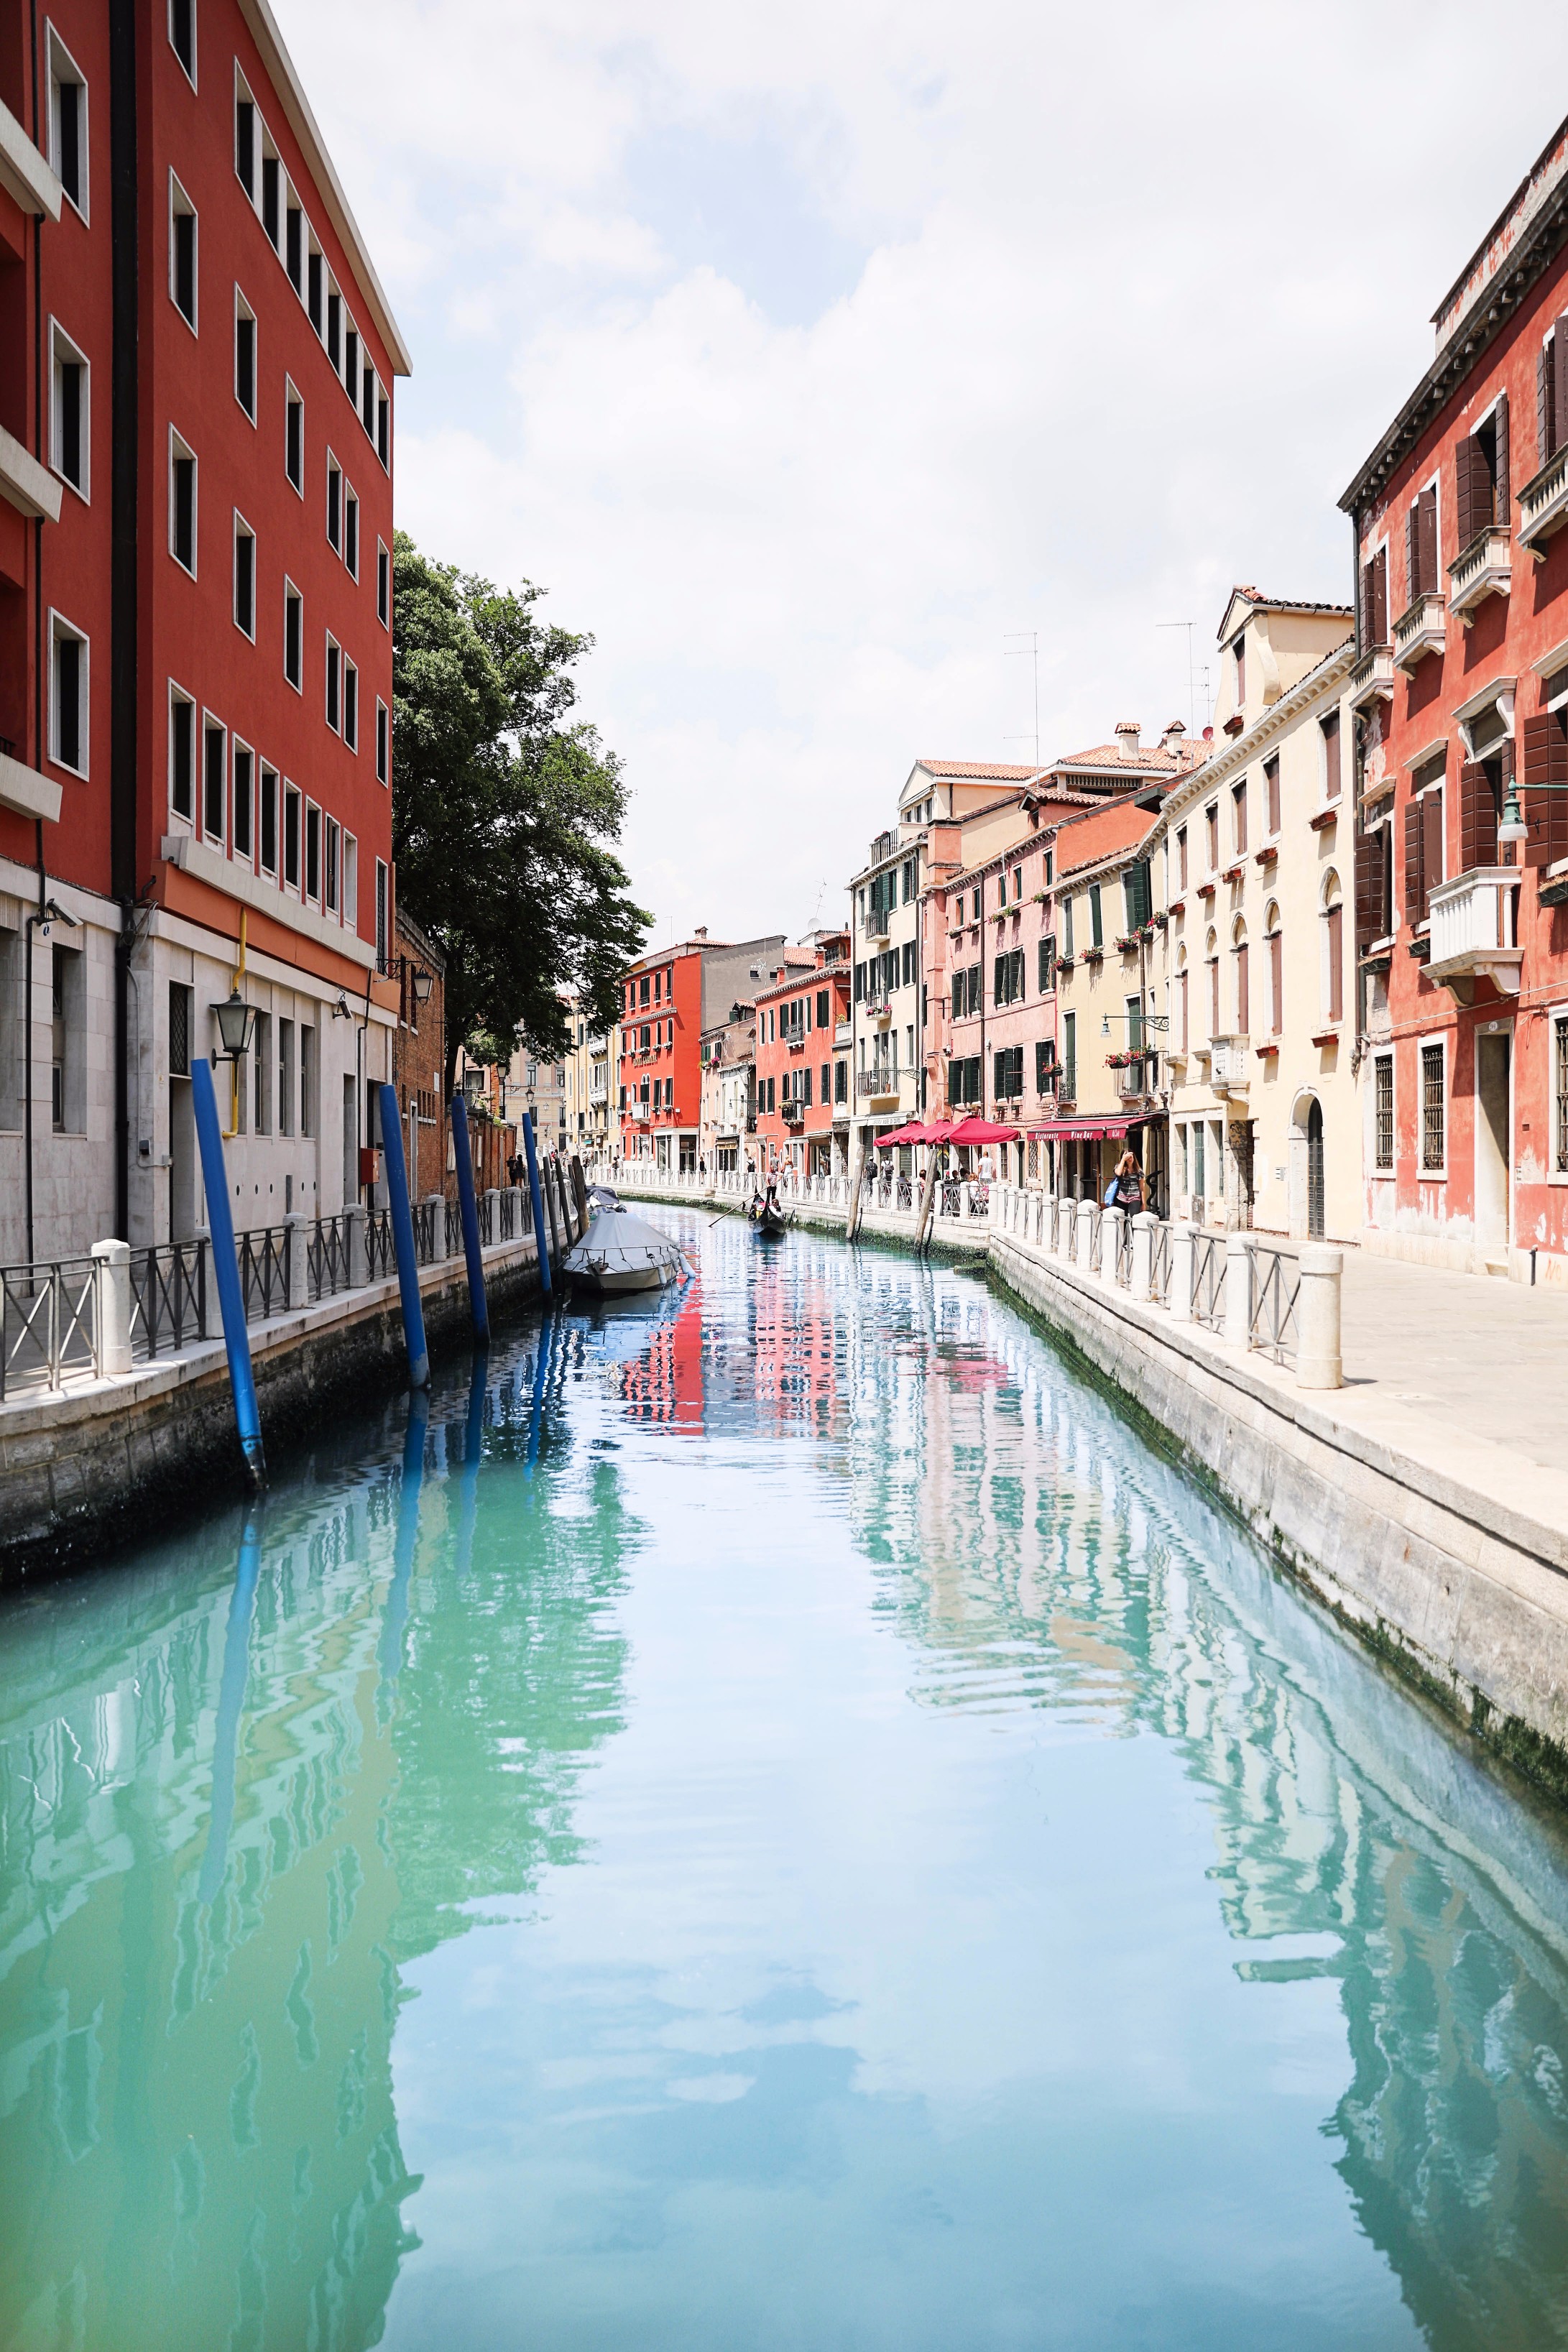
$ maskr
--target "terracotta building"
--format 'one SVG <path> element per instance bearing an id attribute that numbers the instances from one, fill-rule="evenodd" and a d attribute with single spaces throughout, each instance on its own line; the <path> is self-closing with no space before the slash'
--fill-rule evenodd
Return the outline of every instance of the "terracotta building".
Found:
<path id="1" fill-rule="evenodd" d="M 701 1038 L 728 1007 L 773 982 L 784 947 L 782 934 L 735 944 L 710 940 L 704 928 L 685 941 L 647 952 L 630 967 L 625 982 L 619 1035 L 618 1075 L 620 1147 L 626 1156 L 654 1160 L 660 1170 L 696 1170 L 699 1154 L 702 1090 Z"/>
<path id="2" fill-rule="evenodd" d="M 1526 1279 L 1568 1274 L 1568 123 L 1555 133 L 1437 307 L 1434 360 L 1344 493 L 1357 538 L 1357 654 L 1349 696 L 1358 721 L 1355 916 L 1363 1067 L 1366 1244 L 1402 1255 Z"/>
<path id="3" fill-rule="evenodd" d="M 409 362 L 370 257 L 265 0 L 182 0 L 113 16 L 81 0 L 0 17 L 0 994 L 25 1043 L 0 1087 L 0 1256 L 78 1251 L 109 1231 L 142 1242 L 190 1233 L 203 1214 L 190 1101 L 191 1057 L 219 1049 L 214 1005 L 237 992 L 255 1015 L 247 1053 L 220 1069 L 237 1224 L 334 1208 L 358 1192 L 369 1086 L 390 1073 L 398 987 L 389 970 L 393 380 Z"/>
<path id="4" fill-rule="evenodd" d="M 849 933 L 818 933 L 802 948 L 786 950 L 777 981 L 756 997 L 755 1093 L 758 1163 L 766 1172 L 787 1167 L 804 1175 L 843 1173 L 849 1097 L 850 1065 L 847 1035 L 841 1035 L 850 1019 Z"/>

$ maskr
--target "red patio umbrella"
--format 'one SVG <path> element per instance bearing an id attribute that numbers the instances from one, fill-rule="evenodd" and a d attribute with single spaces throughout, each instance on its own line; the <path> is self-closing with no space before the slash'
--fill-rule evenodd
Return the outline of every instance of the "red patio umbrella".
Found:
<path id="1" fill-rule="evenodd" d="M 958 1124 L 944 1139 L 955 1145 L 973 1146 L 1014 1142 L 1019 1140 L 1019 1130 L 1016 1128 L 998 1125 L 977 1116 L 969 1116 Z"/>
<path id="2" fill-rule="evenodd" d="M 907 1145 L 927 1139 L 922 1127 L 917 1122 L 912 1122 L 898 1129 L 874 1138 L 875 1149 L 886 1149 L 897 1145 Z"/>

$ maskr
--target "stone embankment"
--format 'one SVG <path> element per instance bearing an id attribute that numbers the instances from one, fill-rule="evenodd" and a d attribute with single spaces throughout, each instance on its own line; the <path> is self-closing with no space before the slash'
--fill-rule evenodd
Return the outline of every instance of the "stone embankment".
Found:
<path id="1" fill-rule="evenodd" d="M 1241 1236 L 1195 1236 L 1179 1226 L 1123 1230 L 1088 1203 L 1057 1203 L 997 1184 L 964 1189 L 972 1213 L 936 1220 L 932 1241 L 949 1253 L 985 1256 L 999 1280 L 1088 1366 L 1146 1415 L 1155 1442 L 1173 1449 L 1303 1582 L 1418 1687 L 1538 1781 L 1568 1800 L 1568 1472 L 1425 1415 L 1384 1376 L 1352 1360 L 1339 1386 L 1338 1300 L 1323 1300 L 1339 1252 L 1254 1251 Z M 848 1216 L 848 1183 L 822 1179 L 792 1204 L 799 1223 L 842 1233 Z M 677 1180 L 645 1188 L 623 1164 L 614 1179 L 621 1188 L 689 1205 L 700 1192 L 711 1207 L 742 1209 L 741 1198 Z M 861 1234 L 911 1246 L 917 1216 L 895 1199 L 863 1213 Z M 1475 1313 L 1484 1314 L 1489 1286 L 1477 1281 Z"/>

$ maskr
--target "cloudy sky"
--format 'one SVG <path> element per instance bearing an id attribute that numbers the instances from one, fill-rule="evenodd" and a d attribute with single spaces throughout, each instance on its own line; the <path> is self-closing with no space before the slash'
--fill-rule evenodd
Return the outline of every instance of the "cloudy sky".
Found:
<path id="1" fill-rule="evenodd" d="M 1179 622 L 1190 620 L 1201 671 L 1233 581 L 1310 597 L 1349 597 L 1349 530 L 1335 499 L 1431 354 L 1430 312 L 1568 105 L 1568 13 L 1549 5 L 1172 6 L 798 0 L 789 9 L 691 0 L 278 0 L 278 12 L 416 360 L 399 396 L 399 518 L 429 551 L 499 578 L 546 584 L 552 615 L 597 637 L 583 677 L 583 706 L 625 760 L 633 798 L 625 851 L 660 940 L 700 921 L 731 937 L 829 919 L 917 754 L 1032 757 L 1036 719 L 1028 633 L 1037 633 L 1040 753 L 1105 739 L 1118 718 L 1205 719 Z"/>

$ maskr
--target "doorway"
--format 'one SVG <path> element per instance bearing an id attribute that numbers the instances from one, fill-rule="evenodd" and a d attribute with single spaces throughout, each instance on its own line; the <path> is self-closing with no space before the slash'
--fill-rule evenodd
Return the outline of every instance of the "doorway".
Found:
<path id="1" fill-rule="evenodd" d="M 357 1082 L 353 1073 L 345 1073 L 342 1079 L 342 1201 L 346 1207 L 360 1199 L 359 1150 L 357 1118 Z"/>
<path id="2" fill-rule="evenodd" d="M 1478 1034 L 1476 1041 L 1476 1152 L 1475 1186 L 1477 1241 L 1484 1252 L 1506 1253 L 1510 1240 L 1510 1035 L 1506 1030 Z"/>
<path id="3" fill-rule="evenodd" d="M 170 1124 L 170 1215 L 169 1236 L 171 1243 L 187 1241 L 195 1234 L 196 1223 L 195 1178 L 196 1148 L 191 1084 L 188 1076 L 171 1076 L 169 1086 Z"/>
<path id="4" fill-rule="evenodd" d="M 1310 1105 L 1306 1122 L 1308 1234 L 1310 1239 L 1322 1239 L 1325 1234 L 1323 1119 L 1321 1103 L 1314 1097 Z"/>

